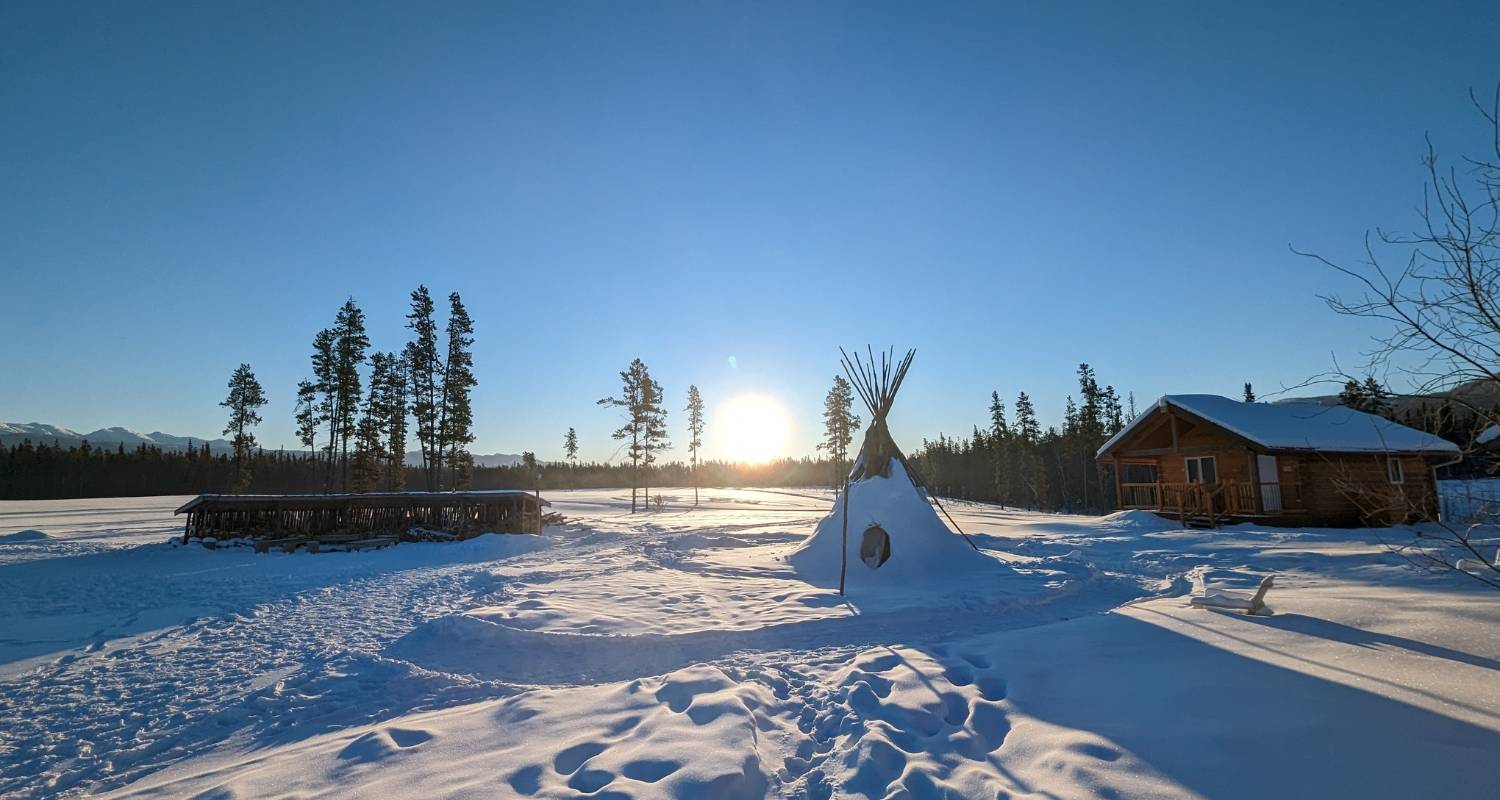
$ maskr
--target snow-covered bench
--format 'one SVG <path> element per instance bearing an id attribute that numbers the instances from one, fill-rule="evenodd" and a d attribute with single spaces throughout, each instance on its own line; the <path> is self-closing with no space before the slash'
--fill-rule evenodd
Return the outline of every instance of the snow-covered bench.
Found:
<path id="1" fill-rule="evenodd" d="M 1246 596 L 1242 593 L 1205 592 L 1203 595 L 1190 598 L 1190 605 L 1197 608 L 1239 611 L 1249 615 L 1269 616 L 1272 612 L 1265 604 L 1265 596 L 1273 584 L 1274 575 L 1267 575 L 1252 595 Z"/>

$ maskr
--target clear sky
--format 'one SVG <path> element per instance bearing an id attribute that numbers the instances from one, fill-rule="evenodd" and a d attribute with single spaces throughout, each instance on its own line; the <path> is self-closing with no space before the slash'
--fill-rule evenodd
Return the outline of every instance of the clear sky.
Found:
<path id="1" fill-rule="evenodd" d="M 585 458 L 612 457 L 612 414 L 595 406 L 633 356 L 645 359 L 677 408 L 694 381 L 712 409 L 734 394 L 763 391 L 781 399 L 798 425 L 791 450 L 810 452 L 840 343 L 919 349 L 891 425 L 903 445 L 982 421 L 990 390 L 1032 392 L 1045 422 L 1057 422 L 1078 361 L 1141 401 L 1169 391 L 1236 394 L 1247 379 L 1265 393 L 1356 358 L 1369 329 L 1330 314 L 1315 296 L 1347 284 L 1287 250 L 1289 245 L 1352 257 L 1369 227 L 1410 225 L 1422 186 L 1423 133 L 1455 156 L 1482 139 L 1466 94 L 1500 80 L 1500 5 L 1428 3 L 679 3 L 6 3 L 0 14 L 0 420 L 217 436 L 226 378 L 239 361 L 251 362 L 269 393 L 263 444 L 292 444 L 291 400 L 316 332 L 351 293 L 367 312 L 375 347 L 398 349 L 409 290 L 461 291 L 477 323 L 476 452 L 533 450 L 557 458 L 566 427 L 577 427 Z"/>

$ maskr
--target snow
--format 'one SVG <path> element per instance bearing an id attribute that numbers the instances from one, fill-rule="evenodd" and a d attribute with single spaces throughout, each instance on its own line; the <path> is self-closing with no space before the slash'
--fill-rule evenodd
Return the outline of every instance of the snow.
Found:
<path id="1" fill-rule="evenodd" d="M 1500 425 L 1489 425 L 1474 438 L 1474 444 L 1479 445 L 1487 444 L 1500 438 Z"/>
<path id="2" fill-rule="evenodd" d="M 873 476 L 852 483 L 849 488 L 847 530 L 844 523 L 846 503 L 836 500 L 831 511 L 818 525 L 812 535 L 789 555 L 788 560 L 808 583 L 837 588 L 842 567 L 849 592 L 865 597 L 865 587 L 879 587 L 886 592 L 913 589 L 931 593 L 934 583 L 951 588 L 966 588 L 1005 580 L 1013 571 L 994 555 L 981 553 L 942 523 L 923 490 L 915 486 L 898 460 L 891 460 L 889 477 Z M 861 537 L 871 526 L 879 526 L 890 538 L 890 560 L 874 568 L 861 561 Z"/>
<path id="3" fill-rule="evenodd" d="M 1103 454 L 1130 435 L 1157 410 L 1172 406 L 1207 420 L 1267 449 L 1284 450 L 1312 449 L 1330 452 L 1401 452 L 1460 455 L 1458 445 L 1441 438 L 1379 417 L 1339 405 L 1329 406 L 1307 403 L 1246 403 L 1215 395 L 1164 395 L 1102 446 L 1097 453 Z"/>
<path id="4" fill-rule="evenodd" d="M 567 520 L 538 537 L 489 535 L 461 543 L 421 543 L 362 553 L 286 554 L 172 545 L 174 497 L 0 504 L 0 535 L 40 529 L 50 537 L 0 547 L 0 795 L 162 797 L 1022 797 L 1493 797 L 1493 754 L 1500 750 L 1500 598 L 1468 578 L 1417 572 L 1384 547 L 1410 531 L 1237 528 L 1186 531 L 1143 511 L 1094 518 L 1037 514 L 955 501 L 946 505 L 983 551 L 945 533 L 972 561 L 942 581 L 918 570 L 895 581 L 855 583 L 843 599 L 797 562 L 829 560 L 809 538 L 831 511 L 832 492 L 706 489 L 693 510 L 690 490 L 666 489 L 668 511 L 629 515 L 627 491 L 552 492 L 548 497 Z M 1188 607 L 1191 593 L 1244 594 L 1274 574 L 1273 617 L 1210 613 Z M 892 524 L 893 558 L 870 575 L 879 576 L 913 550 Z"/>

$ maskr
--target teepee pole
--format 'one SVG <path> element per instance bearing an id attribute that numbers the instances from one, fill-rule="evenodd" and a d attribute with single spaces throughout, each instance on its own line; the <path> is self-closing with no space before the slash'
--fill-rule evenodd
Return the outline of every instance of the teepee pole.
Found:
<path id="1" fill-rule="evenodd" d="M 977 552 L 979 549 L 973 540 L 966 534 L 952 517 L 937 497 L 929 492 L 929 496 L 942 512 L 955 529 L 970 545 Z"/>
<path id="2" fill-rule="evenodd" d="M 980 550 L 975 543 L 962 529 L 949 513 L 918 471 L 903 457 L 901 462 L 910 477 L 915 478 L 914 482 L 921 486 L 927 496 L 942 512 L 955 529 L 971 546 L 976 552 Z"/>
<path id="3" fill-rule="evenodd" d="M 847 557 L 847 542 L 849 498 L 849 483 L 846 476 L 844 485 L 842 502 L 843 504 L 841 546 L 841 557 L 839 591 L 839 596 L 844 596 L 845 590 L 845 581 Z"/>

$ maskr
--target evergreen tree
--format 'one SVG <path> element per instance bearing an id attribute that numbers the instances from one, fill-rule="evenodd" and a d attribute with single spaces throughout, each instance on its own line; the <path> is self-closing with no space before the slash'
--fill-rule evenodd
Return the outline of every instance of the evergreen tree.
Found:
<path id="1" fill-rule="evenodd" d="M 447 352 L 444 364 L 438 430 L 439 449 L 446 449 L 449 456 L 454 456 L 475 439 L 472 433 L 472 412 L 470 392 L 477 383 L 473 371 L 472 348 L 473 340 L 473 324 L 457 292 L 449 295 L 450 314 L 447 326 Z"/>
<path id="2" fill-rule="evenodd" d="M 235 471 L 234 491 L 238 493 L 247 490 L 250 479 L 250 452 L 256 443 L 251 428 L 261 423 L 262 419 L 258 411 L 267 401 L 263 390 L 249 364 L 241 363 L 232 374 L 228 384 L 228 395 L 220 405 L 230 410 L 228 423 L 223 431 L 224 435 L 232 435 Z M 86 440 L 83 444 L 84 457 L 88 454 Z"/>
<path id="3" fill-rule="evenodd" d="M 570 427 L 565 435 L 564 444 L 565 457 L 570 464 L 576 465 L 577 461 L 578 447 L 578 441 L 576 432 L 574 428 Z"/>
<path id="4" fill-rule="evenodd" d="M 1011 431 L 1006 416 L 1006 406 L 998 391 L 992 391 L 989 409 L 991 434 L 990 440 L 991 478 L 996 501 L 1003 504 L 1010 501 L 1012 492 L 1011 484 L 1013 465 L 1012 452 L 1014 448 Z"/>
<path id="5" fill-rule="evenodd" d="M 540 479 L 540 472 L 536 456 L 533 451 L 523 451 L 522 456 L 522 464 L 528 484 L 539 497 Z"/>
<path id="6" fill-rule="evenodd" d="M 698 452 L 702 445 L 702 435 L 704 431 L 704 406 L 699 389 L 694 385 L 690 385 L 688 392 L 688 402 L 685 410 L 688 416 L 688 423 L 690 436 L 688 446 L 693 477 L 694 499 L 694 507 L 699 506 L 699 495 L 697 474 L 698 466 Z"/>
<path id="7" fill-rule="evenodd" d="M 1361 383 L 1351 378 L 1346 381 L 1338 397 L 1339 404 L 1358 410 L 1363 410 L 1365 406 L 1364 388 Z"/>
<path id="8" fill-rule="evenodd" d="M 1243 391 L 1243 402 L 1248 403 L 1252 403 L 1256 402 L 1256 396 L 1251 383 L 1252 382 L 1244 382 Z"/>
<path id="9" fill-rule="evenodd" d="M 398 368 L 398 360 L 393 354 L 377 352 L 371 356 L 370 387 L 357 429 L 354 464 L 354 492 L 369 492 L 391 482 L 392 445 L 391 428 L 394 412 L 390 405 L 404 394 Z"/>
<path id="10" fill-rule="evenodd" d="M 443 444 L 439 436 L 439 416 L 443 391 L 442 361 L 439 354 L 433 301 L 426 286 L 421 284 L 411 295 L 410 311 L 406 316 L 408 329 L 413 332 L 413 339 L 405 348 L 406 372 L 410 390 L 411 407 L 421 458 L 421 467 L 427 491 L 438 491 Z"/>
<path id="11" fill-rule="evenodd" d="M 473 488 L 473 480 L 475 468 L 472 454 L 465 447 L 449 452 L 447 462 L 451 471 L 451 488 L 456 491 L 465 491 Z"/>
<path id="12" fill-rule="evenodd" d="M 384 468 L 384 484 L 389 491 L 404 491 L 406 484 L 406 455 L 408 424 L 408 388 L 409 382 L 407 353 L 386 353 L 389 371 L 383 387 L 381 409 L 384 413 L 386 441 L 384 449 L 387 458 Z"/>
<path id="13" fill-rule="evenodd" d="M 1364 400 L 1363 410 L 1369 413 L 1387 417 L 1391 417 L 1393 409 L 1390 399 L 1390 393 L 1372 376 L 1367 376 L 1361 387 Z"/>
<path id="14" fill-rule="evenodd" d="M 651 470 L 657 459 L 657 454 L 671 446 L 667 438 L 668 434 L 666 420 L 668 412 L 664 404 L 664 394 L 661 385 L 647 374 L 643 383 L 642 402 L 643 420 L 641 440 L 642 445 L 643 487 L 643 503 L 649 507 L 649 479 Z"/>
<path id="15" fill-rule="evenodd" d="M 337 409 L 337 360 L 335 352 L 335 332 L 331 329 L 322 329 L 314 336 L 312 358 L 313 379 L 309 384 L 320 397 L 308 418 L 317 420 L 317 424 L 328 424 L 328 439 L 322 453 L 328 462 L 325 472 L 324 492 L 330 491 L 337 443 L 337 427 L 333 422 Z"/>
<path id="16" fill-rule="evenodd" d="M 1019 464 L 1018 476 L 1030 495 L 1030 508 L 1042 509 L 1048 493 L 1049 482 L 1038 454 L 1041 434 L 1032 401 L 1025 392 L 1020 392 L 1015 404 L 1016 422 L 1016 442 L 1018 446 Z"/>
<path id="17" fill-rule="evenodd" d="M 991 435 L 997 439 L 1005 439 L 1010 437 L 1010 430 L 1006 416 L 1006 406 L 998 391 L 992 391 L 991 402 L 989 408 L 991 423 Z"/>
<path id="18" fill-rule="evenodd" d="M 626 451 L 631 463 L 632 513 L 636 510 L 638 489 L 640 485 L 640 464 L 643 453 L 642 438 L 645 427 L 645 412 L 643 406 L 643 398 L 647 391 L 646 384 L 651 378 L 642 360 L 636 357 L 627 368 L 619 373 L 622 385 L 621 395 L 602 398 L 597 404 L 621 409 L 625 424 L 612 433 L 612 439 L 627 442 Z"/>
<path id="19" fill-rule="evenodd" d="M 1110 437 L 1122 430 L 1126 422 L 1118 394 L 1112 385 L 1105 386 L 1103 395 L 1104 399 L 1105 436 Z"/>
<path id="20" fill-rule="evenodd" d="M 303 379 L 298 385 L 295 409 L 296 434 L 301 445 L 311 452 L 315 451 L 317 431 L 323 420 L 319 410 L 319 404 L 317 399 L 318 391 L 316 384 Z"/>
<path id="21" fill-rule="evenodd" d="M 350 439 L 356 432 L 357 411 L 362 395 L 360 367 L 365 362 L 369 341 L 365 329 L 363 312 L 358 308 L 353 299 L 349 298 L 339 311 L 332 329 L 333 370 L 333 412 L 330 418 L 330 426 L 337 444 L 342 488 L 347 491 L 349 487 L 349 453 Z"/>
<path id="22" fill-rule="evenodd" d="M 853 411 L 854 396 L 852 386 L 843 376 L 835 375 L 832 386 L 825 397 L 825 406 L 823 414 L 825 432 L 823 441 L 817 445 L 817 449 L 827 452 L 839 472 L 834 476 L 836 485 L 848 471 L 848 449 L 862 421 Z"/>

